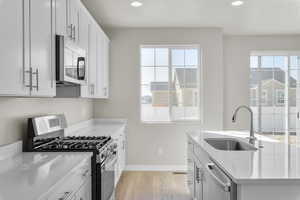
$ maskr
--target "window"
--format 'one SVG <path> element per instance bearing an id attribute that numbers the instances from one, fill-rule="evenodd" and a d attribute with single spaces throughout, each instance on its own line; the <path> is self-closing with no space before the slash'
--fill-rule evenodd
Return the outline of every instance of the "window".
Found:
<path id="1" fill-rule="evenodd" d="M 251 108 L 253 109 L 254 117 L 254 128 L 256 132 L 277 140 L 290 143 L 295 143 L 296 139 L 295 135 L 300 135 L 300 130 L 299 121 L 297 118 L 297 107 L 300 107 L 299 103 L 300 97 L 299 91 L 300 63 L 300 52 L 255 52 L 250 58 L 250 98 Z"/>
<path id="2" fill-rule="evenodd" d="M 199 120 L 199 107 L 200 103 L 199 90 L 200 75 L 199 64 L 200 54 L 198 46 L 142 46 L 140 50 L 141 56 L 141 114 L 141 120 L 144 122 L 169 122 L 176 121 Z"/>

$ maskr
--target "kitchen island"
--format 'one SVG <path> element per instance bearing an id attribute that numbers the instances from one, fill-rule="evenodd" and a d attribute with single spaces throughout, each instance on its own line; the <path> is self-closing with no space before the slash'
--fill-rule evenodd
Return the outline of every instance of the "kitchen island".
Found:
<path id="1" fill-rule="evenodd" d="M 234 200 L 293 200 L 300 199 L 300 148 L 293 145 L 289 145 L 258 135 L 258 139 L 253 146 L 257 149 L 238 151 L 220 150 L 212 146 L 207 142 L 206 138 L 233 138 L 236 140 L 247 143 L 250 142 L 246 138 L 249 134 L 244 132 L 232 131 L 195 131 L 188 133 L 188 161 L 189 165 L 188 176 L 188 182 L 191 193 L 197 200 L 208 200 L 210 199 L 219 200 L 227 199 Z M 212 185 L 209 185 L 210 176 L 223 192 L 221 196 L 216 190 L 211 190 Z M 219 171 L 210 171 L 214 165 Z"/>

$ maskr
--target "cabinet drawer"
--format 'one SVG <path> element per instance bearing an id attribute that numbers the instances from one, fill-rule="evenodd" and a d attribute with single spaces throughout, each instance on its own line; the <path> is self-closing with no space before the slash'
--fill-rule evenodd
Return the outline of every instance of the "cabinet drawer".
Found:
<path id="1" fill-rule="evenodd" d="M 89 159 L 80 163 L 77 168 L 73 170 L 70 174 L 65 177 L 58 183 L 49 191 L 46 199 L 49 200 L 67 200 L 72 199 L 76 192 L 85 182 L 90 181 L 91 181 L 91 160 Z"/>

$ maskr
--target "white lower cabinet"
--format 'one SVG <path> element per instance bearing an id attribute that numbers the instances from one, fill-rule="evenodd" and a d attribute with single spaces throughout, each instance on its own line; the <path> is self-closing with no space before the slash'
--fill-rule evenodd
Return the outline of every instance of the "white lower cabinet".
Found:
<path id="1" fill-rule="evenodd" d="M 92 196 L 91 198 L 91 181 L 86 181 L 81 187 L 77 193 L 76 192 L 74 200 L 91 200 Z"/>
<path id="2" fill-rule="evenodd" d="M 113 136 L 114 142 L 115 140 L 118 146 L 117 149 L 117 162 L 115 168 L 116 177 L 115 180 L 115 184 L 116 186 L 122 174 L 125 169 L 126 161 L 126 136 L 125 129 L 121 131 Z"/>
<path id="3" fill-rule="evenodd" d="M 191 196 L 195 200 L 237 200 L 236 184 L 234 184 L 222 170 L 213 162 L 212 162 L 207 153 L 200 148 L 199 145 L 193 144 L 193 141 L 190 139 L 188 139 L 188 175 L 187 173 L 188 180 L 188 184 Z"/>
<path id="4" fill-rule="evenodd" d="M 79 163 L 75 170 L 73 170 L 70 174 L 65 177 L 63 177 L 61 181 L 57 184 L 46 194 L 44 196 L 41 200 L 92 200 L 92 190 L 91 183 L 92 185 L 91 174 L 91 160 L 89 159 L 87 160 L 86 160 L 81 163 Z"/>

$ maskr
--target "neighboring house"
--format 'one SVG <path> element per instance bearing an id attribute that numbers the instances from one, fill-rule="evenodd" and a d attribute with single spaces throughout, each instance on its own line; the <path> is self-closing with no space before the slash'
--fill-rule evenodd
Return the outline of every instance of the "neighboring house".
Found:
<path id="1" fill-rule="evenodd" d="M 158 107 L 163 106 L 168 106 L 169 104 L 169 83 L 167 82 L 151 82 L 151 86 L 150 87 L 152 95 L 152 106 Z"/>
<path id="2" fill-rule="evenodd" d="M 197 68 L 176 68 L 173 76 L 172 91 L 170 95 L 172 99 L 171 101 L 173 105 L 180 106 L 188 106 L 193 107 L 198 106 L 199 92 L 197 85 Z M 168 82 L 151 82 L 152 104 L 154 106 L 168 106 L 169 102 L 169 89 Z"/>
<path id="3" fill-rule="evenodd" d="M 251 68 L 250 86 L 251 106 L 257 106 L 258 103 L 259 85 L 261 86 L 261 105 L 265 107 L 275 106 L 278 107 L 284 106 L 285 90 L 285 83 L 286 77 L 285 71 L 279 68 L 263 68 L 261 69 Z M 289 101 L 290 106 L 296 106 L 296 86 L 297 82 L 294 78 L 290 76 L 289 79 L 289 84 L 290 86 L 289 91 L 290 103 Z"/>

